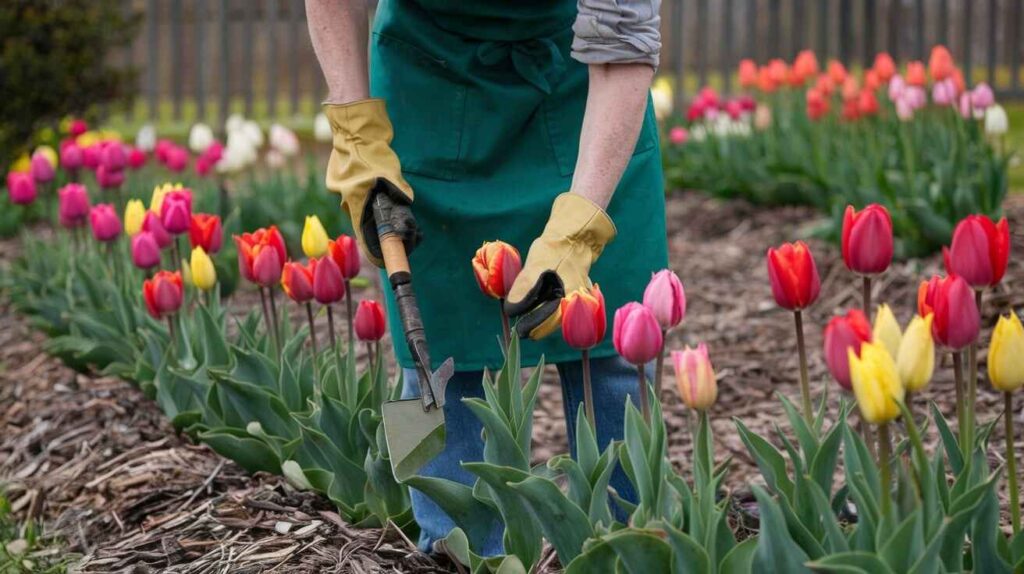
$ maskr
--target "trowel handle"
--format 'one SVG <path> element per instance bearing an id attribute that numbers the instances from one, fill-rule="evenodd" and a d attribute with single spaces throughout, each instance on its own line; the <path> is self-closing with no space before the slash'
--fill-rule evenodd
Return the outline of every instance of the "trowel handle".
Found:
<path id="1" fill-rule="evenodd" d="M 404 243 L 400 235 L 396 233 L 390 223 L 390 211 L 394 204 L 392 199 L 382 192 L 377 192 L 374 197 L 373 211 L 376 224 L 380 248 L 388 277 L 392 278 L 401 273 L 410 274 L 410 268 Z"/>

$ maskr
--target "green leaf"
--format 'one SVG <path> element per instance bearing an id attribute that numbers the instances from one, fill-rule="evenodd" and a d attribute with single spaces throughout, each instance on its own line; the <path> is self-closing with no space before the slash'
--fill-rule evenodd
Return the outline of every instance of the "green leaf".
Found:
<path id="1" fill-rule="evenodd" d="M 909 515 L 899 526 L 893 535 L 880 542 L 880 548 L 879 555 L 894 572 L 905 572 L 909 570 L 914 560 L 923 550 L 923 526 L 921 522 L 921 511 L 917 510 Z"/>
<path id="2" fill-rule="evenodd" d="M 837 574 L 895 574 L 877 555 L 865 552 L 846 552 L 844 553 L 832 554 L 807 565 L 814 571 Z"/>
<path id="3" fill-rule="evenodd" d="M 954 475 L 958 475 L 962 472 L 964 465 L 963 458 L 959 442 L 951 430 L 946 420 L 934 402 L 929 403 L 933 419 L 939 432 L 952 471 Z"/>
<path id="4" fill-rule="evenodd" d="M 787 475 L 785 460 L 780 452 L 762 437 L 752 432 L 738 419 L 733 418 L 734 422 L 740 434 L 741 439 L 758 466 L 769 488 L 788 499 L 793 497 L 794 485 Z"/>
<path id="5" fill-rule="evenodd" d="M 754 561 L 754 572 L 761 574 L 795 574 L 808 571 L 804 565 L 808 560 L 807 554 L 793 540 L 790 536 L 778 501 L 774 500 L 763 488 L 753 485 L 752 489 L 758 502 L 760 513 L 760 535 Z"/>
<path id="6" fill-rule="evenodd" d="M 199 438 L 219 454 L 234 461 L 250 472 L 262 471 L 277 474 L 281 472 L 280 461 L 275 453 L 266 443 L 251 436 L 243 430 L 235 428 L 223 427 L 212 429 L 199 433 Z"/>
<path id="7" fill-rule="evenodd" d="M 751 537 L 738 544 L 730 551 L 724 557 L 718 567 L 718 574 L 749 574 L 753 568 L 753 564 L 758 546 L 758 537 Z"/>
<path id="8" fill-rule="evenodd" d="M 672 574 L 702 574 L 712 570 L 708 555 L 704 548 L 695 540 L 687 534 L 667 524 L 661 524 L 668 536 L 668 542 L 672 550 Z"/>
<path id="9" fill-rule="evenodd" d="M 470 547 L 480 553 L 494 529 L 501 527 L 500 518 L 493 508 L 483 504 L 473 496 L 471 487 L 446 479 L 422 476 L 413 476 L 406 481 L 407 485 L 423 493 L 438 505 L 468 537 Z"/>
<path id="10" fill-rule="evenodd" d="M 529 506 L 541 527 L 546 538 L 557 551 L 560 563 L 567 564 L 581 552 L 584 541 L 594 534 L 586 513 L 570 501 L 552 481 L 534 475 L 517 482 L 511 482 L 507 485 L 520 494 Z"/>

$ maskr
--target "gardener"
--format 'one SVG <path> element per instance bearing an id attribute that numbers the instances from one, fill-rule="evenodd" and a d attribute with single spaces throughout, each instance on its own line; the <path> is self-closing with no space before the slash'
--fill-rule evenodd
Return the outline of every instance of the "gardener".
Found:
<path id="1" fill-rule="evenodd" d="M 611 310 L 639 297 L 652 272 L 667 266 L 663 184 L 657 130 L 648 91 L 660 55 L 659 0 L 407 0 L 381 0 L 376 13 L 367 73 L 367 7 L 361 1 L 306 0 L 310 35 L 330 92 L 324 106 L 334 132 L 334 148 L 327 171 L 327 188 L 341 194 L 365 257 L 382 266 L 369 206 L 372 194 L 386 193 L 406 208 L 399 220 L 409 250 L 425 238 L 410 259 L 426 331 L 434 358 L 454 357 L 457 370 L 446 392 L 447 450 L 421 469 L 421 474 L 472 484 L 475 478 L 459 462 L 482 460 L 481 424 L 459 399 L 482 396 L 482 369 L 499 367 L 504 358 L 496 339 L 501 327 L 494 301 L 479 295 L 470 260 L 483 241 L 500 239 L 529 252 L 505 307 L 518 321 L 517 331 L 531 339 L 522 345 L 523 365 L 535 365 L 542 357 L 558 365 L 571 444 L 577 408 L 583 396 L 579 355 L 556 335 L 560 316 L 557 303 L 563 294 L 598 282 Z M 598 437 L 602 445 L 622 437 L 625 401 L 638 393 L 635 368 L 618 358 L 608 338 L 591 353 Z M 432 501 L 413 491 L 413 507 L 425 551 L 455 525 Z M 404 397 L 419 395 L 413 361 L 404 343 L 395 337 L 397 358 L 404 369 Z M 635 495 L 621 468 L 611 483 L 625 499 Z M 496 528 L 485 553 L 501 553 L 500 529 Z M 391 332 L 402 332 L 397 313 L 390 313 Z"/>

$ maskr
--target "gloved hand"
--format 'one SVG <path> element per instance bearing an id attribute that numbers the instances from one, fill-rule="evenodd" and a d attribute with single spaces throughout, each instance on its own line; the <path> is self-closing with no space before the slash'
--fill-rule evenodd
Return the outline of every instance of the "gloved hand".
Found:
<path id="1" fill-rule="evenodd" d="M 589 278 L 590 269 L 605 247 L 616 235 L 615 226 L 605 211 L 581 195 L 569 192 L 559 195 L 554 201 L 549 219 L 542 234 L 532 243 L 525 263 L 506 299 L 505 310 L 510 316 L 519 318 L 516 329 L 519 336 L 537 340 L 547 336 L 559 328 L 561 321 L 560 303 L 565 294 L 583 287 L 589 288 L 592 284 Z"/>
<path id="2" fill-rule="evenodd" d="M 410 208 L 414 195 L 412 189 L 402 176 L 399 159 L 390 146 L 393 136 L 393 129 L 386 111 L 385 102 L 380 99 L 368 99 L 346 104 L 324 104 L 323 109 L 333 131 L 333 148 L 328 165 L 326 183 L 328 190 L 340 194 L 343 199 L 342 205 L 351 218 L 358 245 L 368 260 L 378 267 L 384 266 L 372 210 L 373 197 L 377 193 L 386 193 L 394 200 L 395 206 L 391 211 L 391 225 L 404 241 L 407 253 L 411 253 L 421 238 Z"/>

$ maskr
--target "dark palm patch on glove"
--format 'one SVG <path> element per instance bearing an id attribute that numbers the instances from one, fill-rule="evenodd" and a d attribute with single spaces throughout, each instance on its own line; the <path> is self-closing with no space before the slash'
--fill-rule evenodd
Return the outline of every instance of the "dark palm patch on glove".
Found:
<path id="1" fill-rule="evenodd" d="M 373 205 L 376 195 L 380 193 L 390 200 L 386 202 L 387 207 L 384 211 L 390 229 L 402 239 L 407 254 L 411 254 L 422 239 L 422 233 L 412 212 L 411 203 L 406 195 L 390 181 L 379 177 L 375 186 L 370 192 L 361 221 L 362 232 L 367 248 L 371 255 L 379 259 L 383 258 L 378 235 L 378 223 L 374 215 Z"/>
<path id="2" fill-rule="evenodd" d="M 506 301 L 504 308 L 511 318 L 518 318 L 516 330 L 520 338 L 527 338 L 531 332 L 557 311 L 565 292 L 562 281 L 556 272 L 552 270 L 548 270 L 541 273 L 535 283 L 526 294 L 522 300 L 516 302 Z"/>

